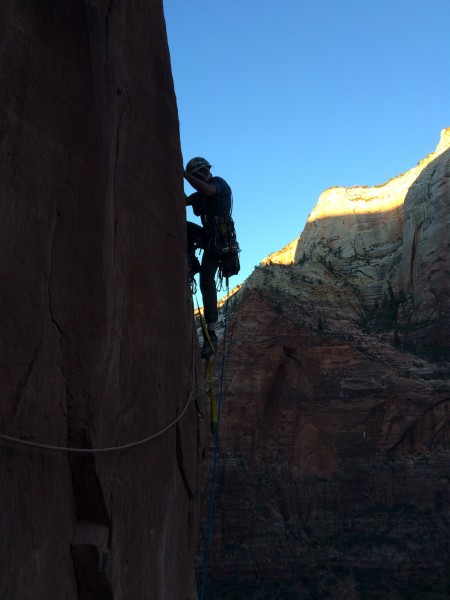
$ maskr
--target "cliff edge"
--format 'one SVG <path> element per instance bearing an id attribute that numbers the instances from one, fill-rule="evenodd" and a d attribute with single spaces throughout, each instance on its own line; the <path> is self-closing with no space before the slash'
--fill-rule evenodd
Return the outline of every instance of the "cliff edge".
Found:
<path id="1" fill-rule="evenodd" d="M 0 434 L 50 446 L 100 449 L 126 445 L 154 436 L 149 442 L 117 451 L 79 454 L 0 441 L 0 554 L 2 567 L 0 597 L 13 600 L 157 598 L 171 600 L 196 598 L 193 569 L 199 483 L 199 457 L 202 433 L 198 427 L 193 390 L 197 387 L 196 337 L 193 325 L 185 252 L 185 223 L 178 118 L 161 0 L 111 2 L 107 0 L 24 2 L 8 0 L 0 6 L 0 187 L 1 191 Z"/>

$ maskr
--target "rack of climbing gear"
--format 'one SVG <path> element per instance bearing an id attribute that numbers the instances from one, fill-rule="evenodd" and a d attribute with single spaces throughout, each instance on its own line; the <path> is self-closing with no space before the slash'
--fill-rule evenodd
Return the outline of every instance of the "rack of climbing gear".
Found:
<path id="1" fill-rule="evenodd" d="M 237 240 L 234 222 L 231 216 L 219 216 L 215 218 L 215 223 L 213 229 L 213 235 L 210 247 L 219 257 L 219 265 L 218 274 L 219 290 L 224 289 L 223 280 L 225 280 L 227 288 L 229 285 L 229 277 L 239 274 L 240 268 L 240 262 L 239 258 L 240 248 Z"/>

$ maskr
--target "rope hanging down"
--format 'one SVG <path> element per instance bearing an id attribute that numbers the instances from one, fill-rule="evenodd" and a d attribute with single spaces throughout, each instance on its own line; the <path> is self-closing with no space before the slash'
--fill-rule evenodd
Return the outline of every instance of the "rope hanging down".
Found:
<path id="1" fill-rule="evenodd" d="M 214 505 L 216 476 L 220 439 L 219 433 L 220 427 L 221 410 L 223 397 L 223 389 L 224 373 L 226 349 L 226 340 L 228 313 L 229 287 L 227 284 L 227 298 L 225 306 L 224 330 L 223 343 L 223 351 L 221 369 L 220 389 L 218 407 L 217 422 L 214 430 L 215 434 L 215 442 L 213 468 L 211 493 L 209 506 L 208 529 L 205 550 L 203 568 L 203 579 L 200 600 L 204 600 L 205 596 L 208 566 L 209 560 L 209 550 L 212 533 L 212 526 Z"/>
<path id="2" fill-rule="evenodd" d="M 192 387 L 186 403 L 181 412 L 175 419 L 162 429 L 155 433 L 147 437 L 134 442 L 112 447 L 96 448 L 85 448 L 67 447 L 36 442 L 31 441 L 20 438 L 0 434 L 0 439 L 6 442 L 59 452 L 84 453 L 104 453 L 124 450 L 144 444 L 160 436 L 174 426 L 182 417 L 185 413 L 191 401 L 197 394 L 194 386 L 195 374 L 195 363 L 194 350 L 195 344 L 193 335 L 192 340 Z"/>
<path id="3" fill-rule="evenodd" d="M 210 406 L 210 424 L 212 433 L 216 432 L 218 424 L 217 409 L 215 394 L 211 357 L 206 357 L 204 375 L 208 380 L 209 384 Z M 195 299 L 197 307 L 197 312 L 204 338 L 212 348 L 212 343 L 207 328 L 205 320 L 201 312 L 197 296 L 193 289 L 192 289 Z"/>

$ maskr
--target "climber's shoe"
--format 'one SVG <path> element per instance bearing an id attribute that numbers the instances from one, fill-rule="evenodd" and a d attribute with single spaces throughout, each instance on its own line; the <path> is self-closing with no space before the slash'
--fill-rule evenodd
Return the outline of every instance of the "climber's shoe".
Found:
<path id="1" fill-rule="evenodd" d="M 210 356 L 216 352 L 218 344 L 218 337 L 214 334 L 209 334 L 210 342 L 205 336 L 203 345 L 201 351 L 201 357 L 204 359 Z"/>

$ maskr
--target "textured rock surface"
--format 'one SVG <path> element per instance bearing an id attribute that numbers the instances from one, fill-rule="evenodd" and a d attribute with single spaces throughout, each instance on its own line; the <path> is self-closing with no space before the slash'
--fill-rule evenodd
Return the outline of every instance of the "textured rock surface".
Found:
<path id="1" fill-rule="evenodd" d="M 261 263 L 262 266 L 273 264 L 284 264 L 286 265 L 295 263 L 296 252 L 298 244 L 298 238 L 284 247 L 280 250 L 273 253 L 266 257 Z"/>
<path id="2" fill-rule="evenodd" d="M 1 191 L 0 394 L 0 433 L 61 446 L 110 447 L 142 439 L 167 426 L 183 409 L 193 385 L 193 329 L 185 260 L 185 231 L 178 121 L 161 0 L 79 0 L 24 2 L 5 0 L 0 5 L 0 187 Z M 194 599 L 193 560 L 197 508 L 199 438 L 195 407 L 192 402 L 183 418 L 165 434 L 140 447 L 113 454 L 70 455 L 0 442 L 0 597 L 8 600 L 149 599 Z"/>
<path id="3" fill-rule="evenodd" d="M 450 411 L 449 216 L 450 130 L 445 130 L 438 150 L 415 169 L 379 188 L 330 189 L 321 198 L 298 244 L 296 264 L 258 267 L 236 297 L 230 324 L 221 438 L 221 454 L 211 553 L 210 589 L 216 598 L 229 598 L 239 590 L 240 598 L 321 598 L 352 599 L 445 598 L 450 592 Z"/>

